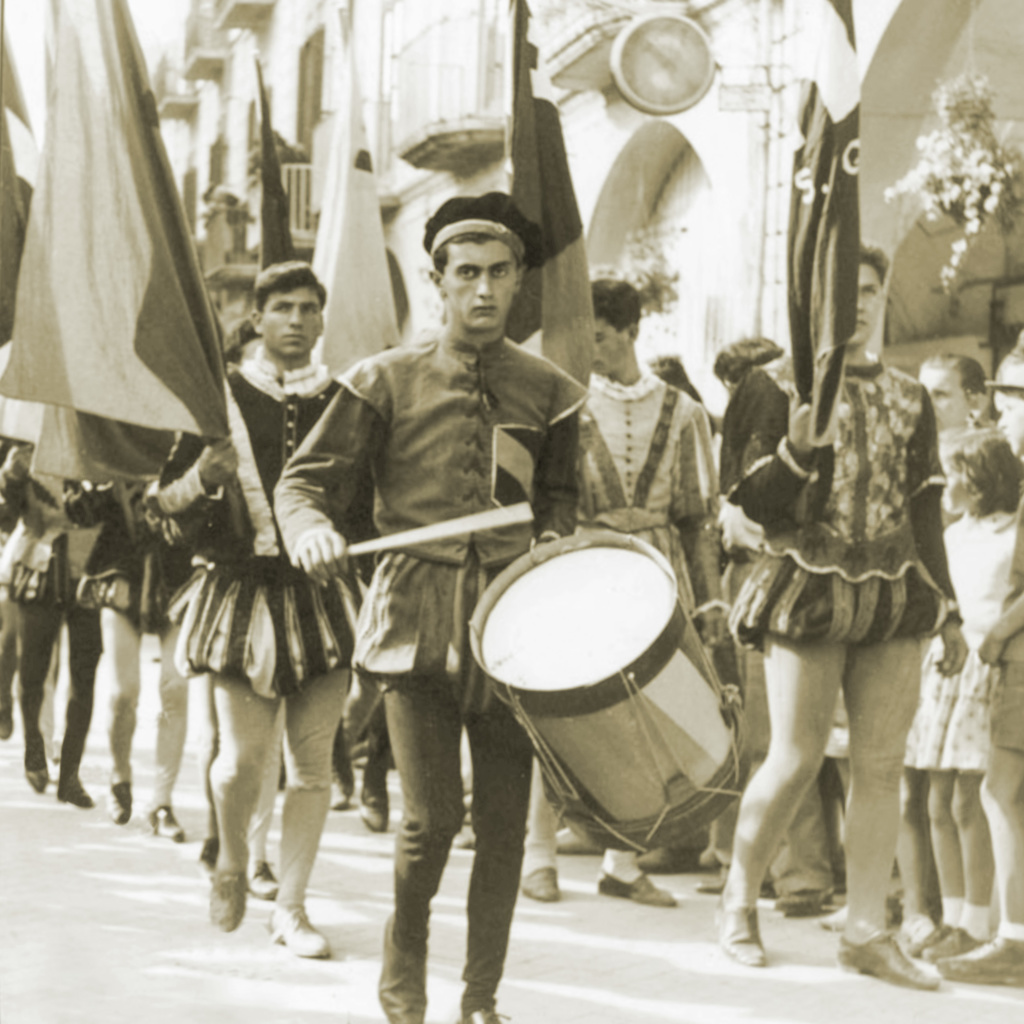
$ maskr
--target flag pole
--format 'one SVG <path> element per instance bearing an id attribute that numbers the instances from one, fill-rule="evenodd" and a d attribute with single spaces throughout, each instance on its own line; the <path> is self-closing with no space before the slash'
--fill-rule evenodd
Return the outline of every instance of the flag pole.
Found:
<path id="1" fill-rule="evenodd" d="M 5 98 L 4 91 L 6 76 L 6 0 L 0 0 L 0 117 L 4 118 L 4 123 L 0 128 L 0 138 L 6 140 L 7 134 Z M 0 158 L 0 196 L 2 196 L 5 184 L 4 179 L 4 161 Z M 0 230 L 2 230 L 3 210 L 4 203 L 0 200 Z"/>

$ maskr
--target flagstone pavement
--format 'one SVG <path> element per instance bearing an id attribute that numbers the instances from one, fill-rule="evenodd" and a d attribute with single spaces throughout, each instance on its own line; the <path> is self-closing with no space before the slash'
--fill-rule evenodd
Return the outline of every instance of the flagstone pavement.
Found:
<path id="1" fill-rule="evenodd" d="M 105 700 L 102 679 L 82 778 L 98 806 L 85 812 L 57 803 L 52 786 L 42 797 L 30 790 L 22 775 L 20 731 L 0 747 L 0 1023 L 5 1024 L 315 1024 L 367 1024 L 384 1021 L 375 996 L 382 928 L 391 906 L 393 830 L 398 820 L 397 780 L 392 776 L 392 832 L 370 835 L 355 812 L 331 812 L 310 889 L 308 915 L 330 938 L 335 956 L 329 961 L 301 961 L 268 941 L 269 905 L 251 899 L 246 919 L 236 933 L 221 934 L 207 923 L 207 886 L 196 867 L 203 813 L 191 739 L 175 802 L 190 841 L 178 846 L 144 834 L 143 814 L 152 779 L 156 667 L 149 647 L 135 751 L 136 814 L 126 827 L 112 825 L 102 807 L 110 761 L 105 749 Z M 785 920 L 764 902 L 761 925 L 772 962 L 769 970 L 745 970 L 723 956 L 713 942 L 714 899 L 695 892 L 700 875 L 667 876 L 662 881 L 680 900 L 677 909 L 647 908 L 596 894 L 597 856 L 560 857 L 563 901 L 548 906 L 520 899 L 498 1009 L 516 1024 L 841 1024 L 846 1022 L 956 1024 L 1024 1021 L 1024 990 L 949 985 L 937 993 L 917 993 L 842 972 L 834 964 L 835 939 L 811 920 Z M 465 938 L 464 901 L 472 853 L 455 849 L 433 908 L 428 1023 L 455 1021 Z M 270 839 L 276 855 L 279 816 Z"/>

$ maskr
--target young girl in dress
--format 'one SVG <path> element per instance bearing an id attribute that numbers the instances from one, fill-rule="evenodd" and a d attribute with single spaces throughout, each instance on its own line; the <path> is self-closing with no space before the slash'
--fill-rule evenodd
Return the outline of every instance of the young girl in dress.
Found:
<path id="1" fill-rule="evenodd" d="M 919 707 L 908 738 L 906 765 L 929 772 L 928 811 L 943 908 L 942 933 L 924 949 L 922 956 L 932 962 L 967 952 L 987 940 L 994 870 L 990 835 L 979 795 L 989 752 L 988 705 L 1000 668 L 983 663 L 978 654 L 980 643 L 998 618 L 1010 588 L 1010 569 L 1016 535 L 1016 513 L 1023 470 L 1004 437 L 996 430 L 965 431 L 943 455 L 948 483 L 944 497 L 947 512 L 962 516 L 944 531 L 950 571 L 963 621 L 963 634 L 970 648 L 963 670 L 953 677 L 941 675 L 936 666 L 942 655 L 941 645 L 931 648 L 924 662 Z"/>

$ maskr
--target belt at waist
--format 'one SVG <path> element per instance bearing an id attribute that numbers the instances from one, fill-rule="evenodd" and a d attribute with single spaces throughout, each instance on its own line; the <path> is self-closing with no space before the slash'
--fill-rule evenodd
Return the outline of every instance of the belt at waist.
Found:
<path id="1" fill-rule="evenodd" d="M 629 508 L 613 509 L 600 512 L 591 519 L 581 523 L 582 526 L 599 527 L 605 527 L 619 532 L 634 533 L 641 530 L 653 529 L 669 526 L 669 521 L 667 515 L 664 511 L 650 511 L 645 508 Z"/>

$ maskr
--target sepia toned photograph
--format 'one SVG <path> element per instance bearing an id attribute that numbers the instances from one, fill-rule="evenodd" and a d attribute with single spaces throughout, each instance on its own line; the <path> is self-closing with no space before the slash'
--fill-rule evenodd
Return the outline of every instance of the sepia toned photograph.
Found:
<path id="1" fill-rule="evenodd" d="M 1019 0 L 0 0 L 0 1024 L 1006 1024 L 1024 1016 L 1024 4 Z"/>

